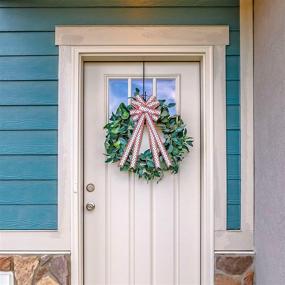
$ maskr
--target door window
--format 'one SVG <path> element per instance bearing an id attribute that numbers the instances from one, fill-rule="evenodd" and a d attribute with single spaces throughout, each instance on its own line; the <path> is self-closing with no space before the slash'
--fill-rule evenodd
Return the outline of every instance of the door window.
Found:
<path id="1" fill-rule="evenodd" d="M 109 116 L 116 111 L 121 102 L 128 106 L 129 99 L 136 93 L 136 89 L 139 89 L 141 95 L 143 91 L 143 79 L 141 78 L 127 77 L 129 78 L 108 78 L 108 104 Z M 145 79 L 145 84 L 144 89 L 148 97 L 152 95 L 157 96 L 158 100 L 165 100 L 167 104 L 176 103 L 176 78 L 153 77 Z M 169 109 L 171 115 L 175 115 L 178 107 L 174 106 Z"/>

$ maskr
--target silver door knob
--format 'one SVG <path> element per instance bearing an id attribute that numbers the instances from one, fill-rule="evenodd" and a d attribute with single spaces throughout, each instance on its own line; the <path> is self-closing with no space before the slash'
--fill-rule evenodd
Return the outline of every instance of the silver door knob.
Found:
<path id="1" fill-rule="evenodd" d="M 89 211 L 93 211 L 95 208 L 95 203 L 93 202 L 88 202 L 86 205 L 86 209 Z"/>

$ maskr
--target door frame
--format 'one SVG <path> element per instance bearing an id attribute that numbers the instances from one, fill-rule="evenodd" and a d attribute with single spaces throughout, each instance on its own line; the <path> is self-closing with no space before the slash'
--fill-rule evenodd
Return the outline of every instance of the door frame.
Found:
<path id="1" fill-rule="evenodd" d="M 214 285 L 214 202 L 215 196 L 225 197 L 218 193 L 226 193 L 226 120 L 225 97 L 225 58 L 225 48 L 229 41 L 229 26 L 72 26 L 61 26 L 56 28 L 56 43 L 59 47 L 59 129 L 58 146 L 59 150 L 58 163 L 58 190 L 70 194 L 71 206 L 70 218 L 71 222 L 71 272 L 72 284 L 83 284 L 83 169 L 83 144 L 82 140 L 83 126 L 82 114 L 83 106 L 83 62 L 89 61 L 200 61 L 201 65 L 201 285 Z M 225 205 L 227 201 L 219 201 L 220 205 Z"/>

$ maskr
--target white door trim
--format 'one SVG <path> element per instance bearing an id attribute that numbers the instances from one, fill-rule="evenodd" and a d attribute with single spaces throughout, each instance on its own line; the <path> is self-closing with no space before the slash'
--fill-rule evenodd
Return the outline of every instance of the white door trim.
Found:
<path id="1" fill-rule="evenodd" d="M 62 187 L 68 187 L 69 195 L 71 195 L 71 268 L 72 284 L 83 284 L 83 234 L 82 186 L 82 94 L 83 62 L 90 60 L 142 60 L 186 60 L 190 61 L 197 60 L 201 61 L 201 78 L 202 82 L 201 95 L 201 152 L 201 163 L 202 167 L 201 182 L 202 187 L 201 200 L 201 285 L 214 285 L 214 191 L 226 191 L 225 179 L 226 171 L 225 152 L 226 146 L 225 119 L 225 46 L 228 42 L 228 28 L 224 26 L 220 27 L 210 27 L 208 32 L 207 29 L 194 33 L 195 27 L 183 27 L 183 34 L 178 33 L 177 27 L 167 26 L 167 35 L 176 40 L 169 45 L 158 45 L 155 35 L 161 35 L 161 27 L 145 27 L 145 30 L 135 26 L 127 28 L 134 30 L 132 34 L 141 34 L 140 40 L 147 38 L 146 44 L 138 44 L 132 41 L 128 42 L 130 35 L 123 33 L 120 42 L 124 36 L 128 45 L 116 45 L 116 38 L 111 26 L 102 27 L 105 29 L 103 45 L 100 44 L 100 36 L 95 42 L 93 37 L 96 30 L 103 28 L 101 27 L 80 27 L 80 34 L 78 34 L 78 28 L 74 28 L 76 32 L 74 38 L 70 34 L 70 27 L 62 27 L 56 28 L 56 34 L 57 44 L 60 44 L 59 53 L 59 178 Z M 78 40 L 80 36 L 84 38 L 84 44 L 87 45 L 86 40 L 90 39 L 90 46 L 81 46 Z M 213 42 L 215 37 L 209 37 L 209 31 L 216 35 L 223 33 L 223 37 L 217 36 L 217 46 Z M 193 32 L 193 38 L 189 37 L 189 46 L 185 40 L 185 31 L 189 36 Z M 111 44 L 105 46 L 106 35 L 109 35 Z M 212 39 L 210 43 L 206 44 L 206 38 Z M 64 37 L 67 31 L 70 36 Z M 151 44 L 152 39 L 156 44 Z"/>

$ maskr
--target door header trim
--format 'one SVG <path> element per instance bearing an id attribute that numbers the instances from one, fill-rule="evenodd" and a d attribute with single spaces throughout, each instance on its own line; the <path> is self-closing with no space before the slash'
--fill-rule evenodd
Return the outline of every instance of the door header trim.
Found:
<path id="1" fill-rule="evenodd" d="M 225 45 L 229 45 L 229 27 L 224 25 L 218 26 L 184 26 L 178 25 L 180 26 L 57 26 L 56 28 L 55 39 L 56 45 L 74 46 L 83 45 L 106 45 L 104 46 L 113 45 L 119 46 L 122 45 L 183 45 L 189 46 L 198 45 L 202 46 Z"/>

